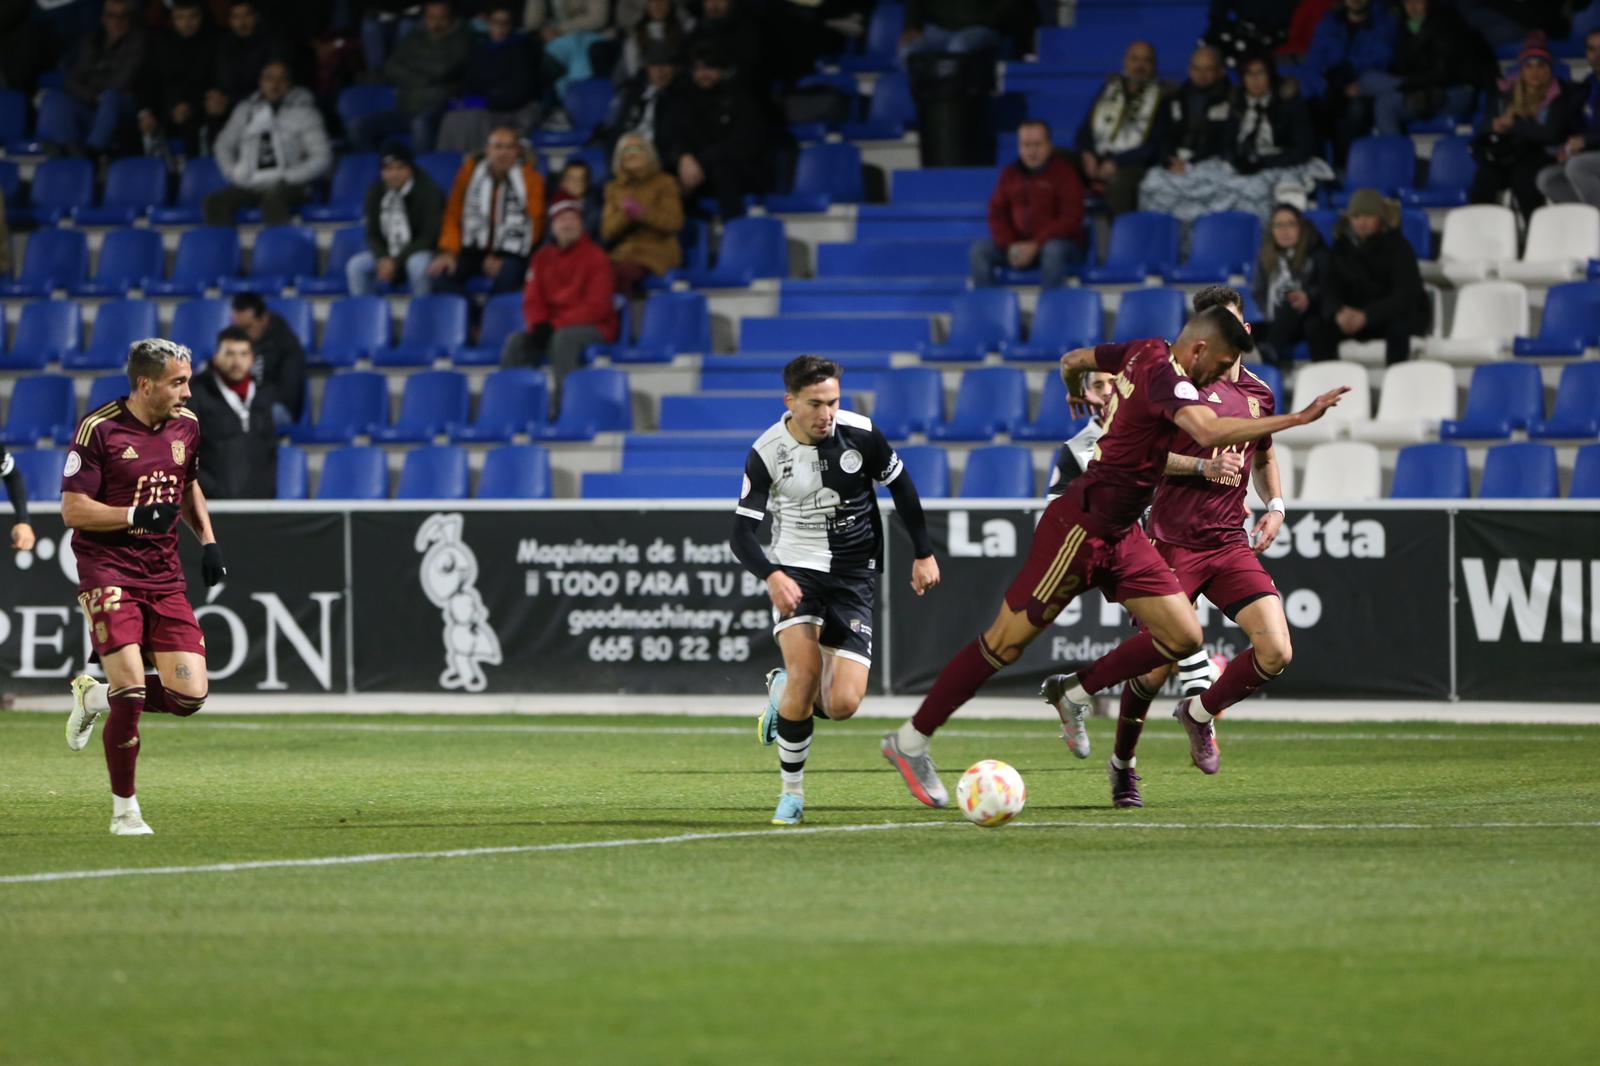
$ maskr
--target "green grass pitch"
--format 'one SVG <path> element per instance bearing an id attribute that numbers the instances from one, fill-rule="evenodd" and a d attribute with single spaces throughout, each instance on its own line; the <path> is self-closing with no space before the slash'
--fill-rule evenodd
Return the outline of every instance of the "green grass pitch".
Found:
<path id="1" fill-rule="evenodd" d="M 0 715 L 0 1063 L 769 1063 L 1006 1061 L 1024 1063 L 1590 1063 L 1600 1042 L 1600 731 L 1579 727 L 1222 723 L 1222 774 L 1202 778 L 1172 723 L 1152 723 L 1141 756 L 1147 808 L 1111 811 L 1104 771 L 1110 725 L 1093 722 L 1093 758 L 1074 760 L 1047 724 L 956 720 L 934 746 L 947 782 L 979 757 L 1005 758 L 1024 773 L 1031 801 L 1018 823 L 990 831 L 915 805 L 876 751 L 885 722 L 819 723 L 810 766 L 805 832 L 767 826 L 778 785 L 774 752 L 757 746 L 752 719 L 365 717 L 147 717 L 139 793 L 155 838 L 112 839 L 100 741 L 69 755 L 57 715 Z M 26 874 L 394 855 L 385 860 L 23 882 Z"/>

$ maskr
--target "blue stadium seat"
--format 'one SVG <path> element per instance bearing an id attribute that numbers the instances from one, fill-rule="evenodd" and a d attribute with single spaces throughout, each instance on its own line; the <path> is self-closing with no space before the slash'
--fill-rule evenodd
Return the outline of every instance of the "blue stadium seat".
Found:
<path id="1" fill-rule="evenodd" d="M 886 75 L 898 69 L 898 42 L 904 30 L 905 8 L 901 4 L 879 3 L 873 10 L 860 50 L 835 57 L 832 61 L 845 73 L 878 73 Z"/>
<path id="2" fill-rule="evenodd" d="M 1434 258 L 1431 224 L 1425 210 L 1415 208 L 1401 208 L 1401 232 L 1411 244 L 1419 260 L 1430 260 Z"/>
<path id="3" fill-rule="evenodd" d="M 32 219 L 42 224 L 53 224 L 72 214 L 75 209 L 88 208 L 92 203 L 94 181 L 93 164 L 87 158 L 69 157 L 58 157 L 46 160 L 35 171 L 31 187 L 30 206 Z"/>
<path id="4" fill-rule="evenodd" d="M 549 395 L 547 378 L 542 371 L 529 368 L 509 368 L 491 372 L 484 381 L 477 413 L 470 424 L 458 425 L 451 431 L 451 440 L 458 442 L 509 442 L 517 433 L 530 432 L 548 419 Z"/>
<path id="5" fill-rule="evenodd" d="M 78 143 L 82 135 L 77 117 L 76 103 L 63 91 L 43 91 L 38 94 L 38 104 L 33 136 L 12 147 L 21 154 L 36 154 L 70 148 Z M 49 85 L 45 82 L 49 74 L 40 76 L 39 89 L 64 90 L 64 73 L 58 69 L 54 72 L 62 77 L 61 84 Z"/>
<path id="6" fill-rule="evenodd" d="M 372 446 L 349 446 L 330 451 L 324 458 L 316 499 L 321 500 L 382 500 L 388 497 L 388 474 L 386 454 L 383 448 Z"/>
<path id="7" fill-rule="evenodd" d="M 879 378 L 872 414 L 872 421 L 886 437 L 892 440 L 904 440 L 914 433 L 927 433 L 931 426 L 942 423 L 944 419 L 944 398 L 941 372 L 931 367 L 904 367 L 889 371 Z"/>
<path id="8" fill-rule="evenodd" d="M 970 272 L 970 240 L 877 240 L 841 243 L 824 242 L 817 246 L 817 274 L 818 278 L 901 277 L 933 278 L 937 277 L 966 278 Z"/>
<path id="9" fill-rule="evenodd" d="M 986 205 L 998 181 L 1000 168 L 991 166 L 934 168 L 894 171 L 892 177 L 891 202 L 902 206 L 909 203 L 973 203 Z"/>
<path id="10" fill-rule="evenodd" d="M 493 449 L 486 454 L 476 495 L 480 499 L 548 499 L 553 494 L 548 450 L 535 445 L 504 445 Z"/>
<path id="11" fill-rule="evenodd" d="M 61 485 L 67 453 L 62 449 L 38 448 L 13 452 L 17 467 L 21 471 L 30 502 L 55 502 L 61 498 Z"/>
<path id="12" fill-rule="evenodd" d="M 957 392 L 954 410 L 949 421 L 930 427 L 928 433 L 929 439 L 951 441 L 987 441 L 1020 420 L 1026 420 L 1028 402 L 1026 378 L 1022 370 L 1010 367 L 981 367 L 964 372 Z"/>
<path id="13" fill-rule="evenodd" d="M 753 434 L 745 431 L 728 432 L 631 434 L 624 438 L 621 471 L 635 473 L 648 470 L 683 472 L 688 471 L 724 471 L 732 469 L 742 469 L 751 446 Z"/>
<path id="14" fill-rule="evenodd" d="M 1544 416 L 1543 387 L 1539 369 L 1531 364 L 1499 363 L 1475 367 L 1470 384 L 1466 409 L 1461 419 L 1442 421 L 1440 432 L 1441 439 L 1506 439 L 1514 429 L 1524 429 Z"/>
<path id="15" fill-rule="evenodd" d="M 1424 443 L 1403 447 L 1398 455 L 1390 497 L 1397 499 L 1457 499 L 1470 497 L 1468 467 L 1465 449 L 1458 445 L 1443 443 Z"/>
<path id="16" fill-rule="evenodd" d="M 87 274 L 88 256 L 86 236 L 80 231 L 67 229 L 41 228 L 30 235 L 24 255 L 20 275 L 14 280 L 0 280 L 0 297 L 47 297 L 56 289 L 69 289 L 83 282 Z"/>
<path id="17" fill-rule="evenodd" d="M 1528 427 L 1530 437 L 1537 439 L 1590 439 L 1600 436 L 1600 360 L 1587 360 L 1582 362 L 1569 364 L 1564 367 L 1556 392 L 1555 408 L 1549 419 L 1536 419 Z"/>
<path id="18" fill-rule="evenodd" d="M 389 443 L 395 442 L 426 443 L 467 423 L 469 408 L 468 382 L 464 374 L 451 370 L 420 371 L 407 376 L 396 422 L 391 426 L 375 427 L 371 435 L 374 441 Z"/>
<path id="19" fill-rule="evenodd" d="M 910 476 L 913 485 L 921 498 L 947 498 L 951 493 L 951 479 L 948 452 L 938 445 L 913 445 L 895 449 L 905 468 L 905 474 Z M 880 487 L 881 494 L 888 495 L 888 487 Z"/>
<path id="20" fill-rule="evenodd" d="M 708 270 L 687 270 L 681 276 L 695 287 L 744 288 L 757 278 L 786 278 L 788 274 L 788 253 L 783 224 L 779 219 L 767 217 L 744 217 L 730 221 L 724 228 L 715 267 Z"/>
<path id="21" fill-rule="evenodd" d="M 0 89 L 0 145 L 9 145 L 27 140 L 28 105 L 27 96 L 19 89 Z"/>
<path id="22" fill-rule="evenodd" d="M 276 498 L 282 500 L 305 500 L 309 494 L 309 471 L 308 458 L 303 449 L 292 445 L 280 445 L 277 451 Z"/>
<path id="23" fill-rule="evenodd" d="M 387 382 L 382 374 L 365 371 L 349 371 L 332 375 L 326 380 L 320 412 L 315 422 L 290 427 L 289 436 L 296 443 L 348 443 L 359 435 L 370 434 L 374 429 L 388 425 L 389 400 Z"/>
<path id="24" fill-rule="evenodd" d="M 1600 283 L 1584 281 L 1554 285 L 1548 290 L 1538 336 L 1529 338 L 1519 337 L 1513 341 L 1513 353 L 1519 356 L 1581 356 L 1586 347 L 1600 345 Z"/>
<path id="25" fill-rule="evenodd" d="M 206 155 L 192 158 L 186 161 L 180 176 L 178 191 L 172 206 L 156 206 L 149 211 L 149 220 L 154 225 L 194 225 L 203 222 L 203 201 L 209 195 L 228 186 L 219 169 L 214 156 Z"/>
<path id="26" fill-rule="evenodd" d="M 710 318 L 707 300 L 703 294 L 690 292 L 655 292 L 646 300 L 637 340 L 632 344 L 598 344 L 589 346 L 584 355 L 590 360 L 603 355 L 615 363 L 647 363 L 670 362 L 676 355 L 688 353 L 709 354 L 712 349 Z"/>
<path id="27" fill-rule="evenodd" d="M 412 298 L 408 306 L 400 341 L 394 348 L 378 348 L 373 357 L 374 366 L 429 366 L 437 359 L 453 357 L 466 344 L 469 306 L 465 297 L 453 294 L 432 294 Z"/>
<path id="28" fill-rule="evenodd" d="M 1282 375 L 1276 366 L 1258 362 L 1251 362 L 1242 369 L 1256 377 L 1272 391 L 1275 404 L 1275 412 L 1279 414 L 1285 413 L 1285 395 Z"/>
<path id="29" fill-rule="evenodd" d="M 813 278 L 784 280 L 780 286 L 778 309 L 780 314 L 867 314 L 945 314 L 954 300 L 968 289 L 967 280 L 955 278 L 878 278 Z"/>
<path id="30" fill-rule="evenodd" d="M 169 335 L 171 339 L 191 349 L 196 366 L 207 362 L 217 347 L 217 334 L 231 323 L 228 301 L 220 298 L 196 298 L 179 303 L 175 309 Z"/>
<path id="31" fill-rule="evenodd" d="M 1400 190 L 1400 200 L 1405 206 L 1425 208 L 1444 208 L 1467 204 L 1469 190 L 1476 173 L 1476 163 L 1471 154 L 1471 136 L 1447 136 L 1436 141 L 1433 146 L 1426 181 L 1421 188 Z"/>
<path id="32" fill-rule="evenodd" d="M 173 296 L 200 295 L 219 284 L 222 278 L 237 276 L 240 268 L 240 248 L 237 230 L 233 227 L 201 226 L 184 232 L 179 242 L 171 277 L 166 279 L 156 277 L 146 278 L 142 286 L 147 295 Z"/>
<path id="33" fill-rule="evenodd" d="M 1386 197 L 1395 198 L 1403 191 L 1414 187 L 1416 162 L 1415 148 L 1410 137 L 1403 135 L 1379 135 L 1360 138 L 1351 143 L 1343 187 L 1333 195 L 1333 205 L 1341 208 L 1347 205 L 1353 191 L 1372 187 Z"/>
<path id="34" fill-rule="evenodd" d="M 968 455 L 959 496 L 966 499 L 979 498 L 1029 498 L 1035 495 L 1032 455 L 1028 448 L 1016 445 L 993 445 L 974 449 Z"/>
<path id="35" fill-rule="evenodd" d="M 1104 263 L 1084 270 L 1084 281 L 1093 284 L 1141 284 L 1147 276 L 1164 274 L 1178 265 L 1180 226 L 1175 217 L 1158 212 L 1134 211 L 1116 217 L 1113 221 L 1108 252 Z"/>
<path id="36" fill-rule="evenodd" d="M 129 384 L 125 373 L 113 372 L 98 376 L 92 381 L 84 411 L 92 412 L 129 393 Z"/>
<path id="37" fill-rule="evenodd" d="M 126 365 L 129 348 L 134 342 L 159 335 L 156 304 L 149 299 L 123 299 L 104 302 L 98 307 L 91 338 L 86 350 L 67 352 L 62 359 L 63 369 L 72 370 L 94 369 L 112 369 Z"/>
<path id="38" fill-rule="evenodd" d="M 533 144 L 540 148 L 581 146 L 589 141 L 596 128 L 606 120 L 616 89 L 610 78 L 591 77 L 570 83 L 563 94 L 562 104 L 571 124 L 571 129 L 563 131 L 535 130 L 532 135 Z"/>
<path id="39" fill-rule="evenodd" d="M 554 424 L 538 427 L 535 435 L 544 440 L 590 440 L 599 432 L 625 432 L 632 429 L 633 421 L 628 379 L 626 373 L 618 369 L 593 367 L 578 370 L 568 375 L 562 385 L 560 411 Z"/>
<path id="40" fill-rule="evenodd" d="M 989 237 L 990 233 L 985 205 L 981 202 L 961 203 L 926 203 L 915 202 L 908 204 L 862 204 L 857 208 L 855 236 L 857 242 L 878 241 L 895 241 L 918 242 L 959 240 L 969 242 Z M 1035 270 L 1033 282 L 1037 284 L 1037 274 Z"/>
<path id="41" fill-rule="evenodd" d="M 845 122 L 840 129 L 845 140 L 853 142 L 867 140 L 900 140 L 908 126 L 913 126 L 917 121 L 916 105 L 911 93 L 908 79 L 903 71 L 891 70 L 877 78 L 867 102 L 865 118 L 860 121 Z"/>
<path id="42" fill-rule="evenodd" d="M 72 378 L 64 375 L 42 374 L 18 378 L 13 385 L 7 421 L 0 433 L 0 444 L 31 446 L 42 439 L 53 439 L 60 444 L 70 441 L 78 424 Z"/>
<path id="43" fill-rule="evenodd" d="M 269 312 L 279 315 L 302 346 L 307 349 L 313 348 L 314 330 L 314 316 L 310 301 L 304 297 L 288 297 L 276 295 L 266 297 L 265 301 Z"/>
<path id="44" fill-rule="evenodd" d="M 826 142 L 806 145 L 800 151 L 792 187 L 789 193 L 766 196 L 765 205 L 769 212 L 824 212 L 833 204 L 859 204 L 864 198 L 860 149 L 853 144 Z"/>
<path id="45" fill-rule="evenodd" d="M 1551 499 L 1559 496 L 1559 481 L 1555 448 L 1548 444 L 1524 442 L 1499 445 L 1489 448 L 1478 496 L 1487 499 Z"/>
<path id="46" fill-rule="evenodd" d="M 1181 331 L 1186 318 L 1187 304 L 1184 293 L 1175 289 L 1148 288 L 1129 291 L 1122 294 L 1112 339 L 1114 343 L 1154 337 L 1173 341 Z"/>
<path id="47" fill-rule="evenodd" d="M 1249 212 L 1225 211 L 1202 216 L 1194 224 L 1191 235 L 1191 248 L 1188 262 L 1165 270 L 1163 279 L 1170 284 L 1224 283 L 1235 274 L 1251 278 L 1261 243 L 1261 222 L 1258 216 Z"/>
<path id="48" fill-rule="evenodd" d="M 659 427 L 662 432 L 742 430 L 758 434 L 774 423 L 782 414 L 781 401 L 771 392 L 758 393 L 717 393 L 694 395 L 669 395 L 661 397 Z"/>
<path id="49" fill-rule="evenodd" d="M 782 369 L 793 358 L 791 354 L 747 354 L 706 357 L 701 358 L 700 389 L 707 392 L 782 390 Z M 880 387 L 881 379 L 891 370 L 894 357 L 890 351 L 867 352 L 850 352 L 828 351 L 826 356 L 840 364 L 846 376 L 846 391 L 875 391 Z"/>
<path id="50" fill-rule="evenodd" d="M 104 237 L 93 279 L 76 283 L 72 290 L 77 296 L 121 296 L 140 286 L 144 278 L 161 274 L 166 259 L 160 234 L 150 229 L 127 227 L 110 231 Z"/>
<path id="51" fill-rule="evenodd" d="M 80 350 L 82 330 L 80 308 L 75 302 L 47 300 L 28 303 L 23 306 L 10 351 L 0 362 L 0 369 L 38 369 L 50 362 L 60 362 L 67 354 Z"/>
<path id="52" fill-rule="evenodd" d="M 1066 389 L 1055 374 L 1047 376 L 1036 416 L 1030 421 L 1025 417 L 1009 427 L 1013 440 L 1062 442 L 1076 434 L 1087 421 L 1087 417 L 1074 417 L 1070 411 Z"/>
<path id="53" fill-rule="evenodd" d="M 4 196 L 6 203 L 20 203 L 21 182 L 20 171 L 16 163 L 8 160 L 0 160 L 0 193 Z M 4 99 L 4 94 L 9 90 L 0 90 L 0 99 Z"/>
<path id="54" fill-rule="evenodd" d="M 1005 288 L 980 288 L 963 294 L 954 301 L 949 338 L 942 344 L 925 343 L 920 347 L 924 360 L 980 361 L 988 354 L 1002 351 L 1008 342 L 1013 343 L 1021 339 L 1021 310 L 1017 294 Z"/>
<path id="55" fill-rule="evenodd" d="M 1579 449 L 1577 453 L 1569 495 L 1571 499 L 1600 499 L 1600 444 L 1591 444 Z"/>
<path id="56" fill-rule="evenodd" d="M 360 358 L 372 358 L 376 352 L 389 346 L 391 334 L 391 323 L 388 304 L 384 298 L 376 296 L 342 298 L 331 305 L 321 345 L 317 352 L 308 354 L 308 361 L 313 365 L 336 367 L 350 367 Z"/>
<path id="57" fill-rule="evenodd" d="M 396 494 L 397 499 L 425 500 L 438 499 L 466 499 L 469 493 L 469 471 L 467 451 L 463 448 L 449 445 L 431 445 L 414 449 L 405 455 Z"/>
<path id="58" fill-rule="evenodd" d="M 336 101 L 335 110 L 347 130 L 361 119 L 397 110 L 397 90 L 392 86 L 379 83 L 369 83 L 348 86 L 340 91 Z"/>
<path id="59" fill-rule="evenodd" d="M 328 199 L 325 204 L 306 205 L 300 210 L 301 217 L 308 222 L 344 222 L 361 220 L 366 190 L 379 178 L 381 169 L 379 156 L 374 153 L 351 153 L 338 158 L 330 184 Z"/>
<path id="60" fill-rule="evenodd" d="M 741 322 L 739 347 L 742 352 L 823 352 L 880 351 L 915 352 L 930 339 L 931 322 L 925 317 L 899 316 L 840 317 L 807 316 L 747 317 Z"/>
<path id="61" fill-rule="evenodd" d="M 463 154 L 455 151 L 436 151 L 418 155 L 415 161 L 416 167 L 431 178 L 448 199 L 456 177 L 463 163 Z"/>
<path id="62" fill-rule="evenodd" d="M 582 474 L 581 496 L 586 499 L 691 499 L 724 498 L 733 501 L 739 487 L 737 470 L 728 472 L 603 472 Z"/>
<path id="63" fill-rule="evenodd" d="M 339 229 L 333 234 L 326 263 L 321 273 L 303 274 L 295 279 L 295 286 L 301 295 L 345 295 L 348 290 L 345 268 L 350 258 L 366 249 L 365 232 L 363 226 L 352 226 Z"/>
<path id="64" fill-rule="evenodd" d="M 1002 344 L 1001 353 L 1008 359 L 1057 362 L 1062 354 L 1075 348 L 1099 344 L 1103 337 L 1103 312 L 1101 295 L 1097 290 L 1086 288 L 1058 288 L 1040 292 L 1028 340 Z"/>
<path id="65" fill-rule="evenodd" d="M 153 208 L 164 204 L 167 194 L 167 172 L 165 162 L 158 157 L 134 156 L 114 160 L 108 169 L 101 202 L 98 206 L 75 208 L 72 216 L 77 225 L 129 225 Z"/>
<path id="66" fill-rule="evenodd" d="M 252 249 L 250 267 L 244 276 L 222 278 L 220 288 L 223 293 L 252 292 L 264 294 L 278 292 L 292 284 L 297 277 L 315 275 L 317 267 L 317 253 L 314 235 L 309 228 L 291 225 L 265 227 L 259 232 Z"/>
<path id="67" fill-rule="evenodd" d="M 499 364 L 503 345 L 509 336 L 526 328 L 522 308 L 522 292 L 510 292 L 489 297 L 482 313 L 477 344 L 457 348 L 452 361 L 459 366 L 495 366 Z"/>

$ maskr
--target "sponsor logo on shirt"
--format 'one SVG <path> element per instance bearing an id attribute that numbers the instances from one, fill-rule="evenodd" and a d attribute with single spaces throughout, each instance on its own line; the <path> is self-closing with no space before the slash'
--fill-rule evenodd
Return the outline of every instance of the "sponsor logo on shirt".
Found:
<path id="1" fill-rule="evenodd" d="M 130 445 L 125 448 L 120 457 L 125 460 L 134 460 L 139 458 L 137 451 Z"/>

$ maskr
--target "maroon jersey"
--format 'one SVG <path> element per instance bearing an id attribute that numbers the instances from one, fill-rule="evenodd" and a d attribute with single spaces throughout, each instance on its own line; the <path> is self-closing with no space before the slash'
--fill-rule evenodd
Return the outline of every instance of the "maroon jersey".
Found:
<path id="1" fill-rule="evenodd" d="M 1214 547 L 1235 540 L 1248 542 L 1243 526 L 1248 480 L 1257 448 L 1271 448 L 1271 436 L 1227 448 L 1241 454 L 1245 463 L 1241 475 L 1218 482 L 1198 476 L 1167 478 L 1160 484 L 1147 525 L 1148 533 L 1159 542 L 1197 549 Z M 1274 398 L 1271 389 L 1242 365 L 1237 383 L 1221 379 L 1201 391 L 1204 398 L 1218 417 L 1257 419 L 1274 414 Z M 1225 449 L 1202 447 L 1180 429 L 1171 447 L 1174 453 L 1208 460 Z"/>
<path id="2" fill-rule="evenodd" d="M 1173 358 L 1168 343 L 1159 339 L 1145 339 L 1122 344 L 1099 345 L 1095 350 L 1098 369 L 1117 374 L 1102 420 L 1104 427 L 1087 470 L 1070 484 L 1067 495 L 1081 501 L 1081 508 L 1116 530 L 1134 524 L 1147 507 L 1163 473 L 1174 436 L 1179 432 L 1171 418 L 1183 407 L 1206 403 L 1195 386 Z"/>
<path id="3" fill-rule="evenodd" d="M 125 508 L 162 502 L 180 505 L 188 483 L 197 477 L 200 432 L 195 414 L 183 408 L 153 430 L 142 423 L 128 409 L 124 397 L 87 415 L 78 428 L 63 471 L 62 492 L 74 492 L 115 507 Z M 177 553 L 178 528 L 176 524 L 168 533 L 156 534 L 137 529 L 108 532 L 75 531 L 72 542 L 78 565 L 80 590 L 112 586 L 158 591 L 184 590 L 186 584 Z"/>

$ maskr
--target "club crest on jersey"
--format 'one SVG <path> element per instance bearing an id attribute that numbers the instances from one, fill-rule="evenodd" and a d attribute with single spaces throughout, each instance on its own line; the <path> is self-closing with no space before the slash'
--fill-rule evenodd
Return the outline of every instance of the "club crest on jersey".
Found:
<path id="1" fill-rule="evenodd" d="M 840 456 L 840 467 L 846 474 L 853 474 L 859 471 L 863 464 L 863 458 L 860 452 L 854 449 L 847 449 Z"/>
<path id="2" fill-rule="evenodd" d="M 171 452 L 174 462 L 181 467 L 185 461 L 186 449 L 183 442 L 175 440 L 171 444 Z"/>
<path id="3" fill-rule="evenodd" d="M 1252 396 L 1247 398 L 1248 407 L 1251 419 L 1259 419 L 1261 416 L 1260 404 L 1257 398 Z"/>

